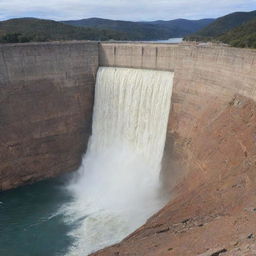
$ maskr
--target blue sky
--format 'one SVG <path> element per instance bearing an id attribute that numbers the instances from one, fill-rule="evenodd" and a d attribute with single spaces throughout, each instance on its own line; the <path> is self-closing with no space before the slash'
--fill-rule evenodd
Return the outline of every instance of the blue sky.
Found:
<path id="1" fill-rule="evenodd" d="M 256 10 L 256 0 L 0 0 L 0 20 L 18 17 L 33 17 L 58 20 L 78 19 L 96 17 L 137 21 L 142 21 L 162 19 L 167 20 L 179 18 L 195 19 L 206 18 L 213 18 L 225 15 L 231 12 L 240 11 L 247 11 Z"/>

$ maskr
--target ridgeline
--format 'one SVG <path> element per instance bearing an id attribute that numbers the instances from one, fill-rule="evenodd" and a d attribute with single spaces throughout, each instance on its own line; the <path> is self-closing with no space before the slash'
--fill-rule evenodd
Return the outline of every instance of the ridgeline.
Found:
<path id="1" fill-rule="evenodd" d="M 48 20 L 32 18 L 20 18 L 0 22 L 0 43 L 13 43 L 36 42 L 70 40 L 95 40 L 99 41 L 112 40 L 162 40 L 174 37 L 184 37 L 184 36 L 195 32 L 204 27 L 213 21 L 212 19 L 197 20 L 193 21 L 180 19 L 171 21 L 136 22 L 107 20 L 96 18 L 82 20 L 57 22 L 52 20 Z"/>
<path id="2" fill-rule="evenodd" d="M 192 34 L 189 36 L 185 37 L 185 40 L 194 41 L 200 41 L 205 42 L 209 41 L 216 42 L 220 42 L 228 44 L 232 46 L 239 47 L 256 48 L 256 10 L 251 12 L 238 12 L 227 15 L 219 18 L 212 23 L 196 33 Z"/>
<path id="3" fill-rule="evenodd" d="M 64 24 L 55 21 L 32 18 L 20 18 L 0 22 L 0 43 L 13 43 L 36 42 L 54 41 L 63 40 L 101 40 L 101 41 L 113 39 L 116 40 L 127 40 L 128 36 L 124 33 L 110 30 L 91 28 L 86 28 L 76 27 L 69 25 Z"/>
<path id="4" fill-rule="evenodd" d="M 181 19 L 172 20 L 166 21 L 161 20 L 149 22 L 134 22 L 128 21 L 114 20 L 95 18 L 89 18 L 91 19 L 74 20 L 66 21 L 62 21 L 63 23 L 79 27 L 93 28 L 102 29 L 108 29 L 120 32 L 127 34 L 130 40 L 161 40 L 178 37 L 183 37 L 190 34 L 198 31 L 208 25 L 214 21 L 214 19 L 191 20 Z"/>

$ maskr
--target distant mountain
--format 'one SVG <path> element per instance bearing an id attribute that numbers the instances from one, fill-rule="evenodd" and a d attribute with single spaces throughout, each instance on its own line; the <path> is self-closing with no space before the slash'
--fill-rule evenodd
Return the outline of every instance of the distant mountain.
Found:
<path id="1" fill-rule="evenodd" d="M 48 20 L 32 18 L 20 18 L 0 22 L 0 43 L 32 42 L 62 40 L 122 40 L 155 40 L 168 39 L 172 37 L 183 37 L 188 34 L 197 31 L 212 22 L 212 19 L 208 19 L 195 21 L 182 19 L 166 21 L 141 22 L 119 21 L 95 18 L 80 20 L 57 22 L 52 20 Z"/>
<path id="2" fill-rule="evenodd" d="M 94 28 L 86 28 L 76 27 L 58 22 L 50 20 L 46 20 L 31 18 L 22 18 L 18 19 L 13 19 L 5 21 L 0 22 L 0 43 L 10 43 L 38 41 L 70 40 L 107 40 L 111 39 L 120 40 L 127 40 L 128 36 L 124 33 L 108 30 L 102 30 Z"/>
<path id="3" fill-rule="evenodd" d="M 192 39 L 201 39 L 205 38 L 216 37 L 221 35 L 227 32 L 232 29 L 241 25 L 256 17 L 256 11 L 251 11 L 253 12 L 237 12 L 221 17 L 217 19 L 209 25 L 199 31 L 191 36 Z"/>
<path id="4" fill-rule="evenodd" d="M 232 45 L 230 46 L 241 47 L 252 48 L 256 48 L 256 17 L 248 22 L 236 28 L 229 31 L 221 36 L 217 37 L 216 39 L 223 42 Z"/>
<path id="5" fill-rule="evenodd" d="M 126 21 L 115 20 L 111 20 L 95 18 L 92 18 L 88 19 L 76 20 L 66 21 L 62 21 L 62 23 L 75 26 L 78 27 L 95 28 L 100 29 L 109 29 L 120 32 L 128 34 L 130 40 L 147 40 L 168 39 L 172 35 L 169 31 L 168 29 L 162 28 L 156 25 L 146 24 L 134 22 Z"/>
<path id="6" fill-rule="evenodd" d="M 210 24 L 214 22 L 215 19 L 204 19 L 196 20 L 178 19 L 176 19 L 174 20 L 165 21 L 161 20 L 150 22 L 148 22 L 146 23 L 153 24 L 170 29 L 174 29 L 179 30 L 183 37 L 184 36 L 193 33 L 194 33 L 202 29 Z"/>
<path id="7" fill-rule="evenodd" d="M 164 21 L 140 22 L 123 21 L 119 20 L 114 20 L 95 18 L 91 18 L 89 19 L 62 21 L 62 23 L 79 27 L 86 27 L 102 29 L 109 29 L 120 32 L 128 33 L 131 40 L 150 40 L 167 39 L 173 37 L 183 37 L 187 35 L 195 32 L 212 23 L 215 19 L 192 20 L 178 19 L 176 20 Z"/>

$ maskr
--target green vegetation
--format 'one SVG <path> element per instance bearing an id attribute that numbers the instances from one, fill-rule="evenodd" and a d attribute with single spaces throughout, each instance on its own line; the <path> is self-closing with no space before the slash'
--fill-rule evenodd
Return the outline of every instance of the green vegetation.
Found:
<path id="1" fill-rule="evenodd" d="M 168 39 L 172 37 L 182 37 L 186 36 L 185 40 L 201 41 L 206 42 L 210 41 L 215 42 L 222 42 L 237 47 L 243 47 L 256 48 L 256 11 L 250 12 L 239 12 L 230 14 L 219 18 L 215 20 L 211 19 L 193 20 L 178 19 L 169 21 L 135 22 L 103 19 L 95 18 L 79 20 L 56 22 L 56 21 L 31 18 L 27 18 L 13 19 L 0 22 L 0 43 L 14 43 L 37 42 L 71 40 L 95 40 L 99 41 L 110 40 L 153 40 Z"/>
<path id="2" fill-rule="evenodd" d="M 237 27 L 250 20 L 254 18 L 256 18 L 256 11 L 251 11 L 253 12 L 238 12 L 234 13 L 221 17 L 217 19 L 212 23 L 196 33 L 195 36 L 208 37 L 216 37 L 221 35 L 236 27 Z"/>
<path id="3" fill-rule="evenodd" d="M 173 37 L 183 37 L 192 33 L 194 33 L 202 29 L 212 23 L 215 19 L 206 19 L 196 20 L 178 19 L 174 19 L 176 20 L 165 21 L 161 20 L 150 22 L 146 22 L 149 24 L 154 24 L 168 29 L 173 32 L 175 36 Z"/>
<path id="4" fill-rule="evenodd" d="M 117 21 L 104 19 L 92 18 L 90 19 L 79 20 L 69 21 L 63 21 L 64 24 L 67 24 L 78 27 L 100 29 L 109 29 L 123 33 L 125 33 L 129 35 L 129 40 L 145 40 L 164 39 L 168 39 L 170 35 L 168 29 L 159 29 L 158 26 L 147 24 L 142 24 L 134 22 L 124 21 Z"/>
<path id="5" fill-rule="evenodd" d="M 117 40 L 127 40 L 129 36 L 124 33 L 119 32 L 110 30 L 101 30 L 93 28 L 80 28 L 72 26 L 49 20 L 45 20 L 32 18 L 23 18 L 19 19 L 14 19 L 0 22 L 0 43 L 12 43 L 35 42 L 53 41 L 60 40 L 108 40 L 112 39 Z"/>
<path id="6" fill-rule="evenodd" d="M 218 19 L 208 26 L 197 32 L 189 36 L 185 37 L 185 40 L 195 41 L 210 42 L 208 41 L 215 42 L 220 42 L 228 44 L 232 46 L 239 47 L 243 47 L 256 48 L 256 10 L 251 12 L 239 12 L 230 14 L 222 17 Z"/>
<path id="7" fill-rule="evenodd" d="M 220 41 L 231 45 L 232 46 L 237 47 L 256 48 L 256 18 L 228 32 L 217 38 Z"/>
<path id="8" fill-rule="evenodd" d="M 166 21 L 144 22 L 115 21 L 95 18 L 77 21 L 56 22 L 56 21 L 31 18 L 20 18 L 0 22 L 0 43 L 13 43 L 36 42 L 67 40 L 96 40 L 100 41 L 109 40 L 149 40 L 168 39 L 172 37 L 182 37 L 190 33 L 197 31 L 214 20 L 208 19 L 195 21 L 183 20 Z"/>

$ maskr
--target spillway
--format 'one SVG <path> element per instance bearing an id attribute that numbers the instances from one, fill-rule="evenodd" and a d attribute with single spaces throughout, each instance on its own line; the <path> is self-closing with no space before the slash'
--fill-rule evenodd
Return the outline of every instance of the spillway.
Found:
<path id="1" fill-rule="evenodd" d="M 67 222 L 80 224 L 69 234 L 76 240 L 67 255 L 79 255 L 89 253 L 119 241 L 141 225 L 155 212 L 162 207 L 165 201 L 160 195 L 161 186 L 159 180 L 159 175 L 164 147 L 172 92 L 173 76 L 172 72 L 109 67 L 100 67 L 97 74 L 93 119 L 92 134 L 86 155 L 84 156 L 82 164 L 76 176 L 68 188 L 74 196 L 73 202 L 62 207 Z"/>
<path id="2" fill-rule="evenodd" d="M 121 150 L 129 150 L 141 158 L 142 161 L 146 162 L 157 172 L 159 169 L 163 153 L 172 91 L 172 72 L 121 68 L 113 68 L 105 67 L 99 69 L 97 78 L 93 122 L 93 128 L 90 149 L 91 152 L 97 153 L 105 151 L 114 146 L 121 147 Z"/>

